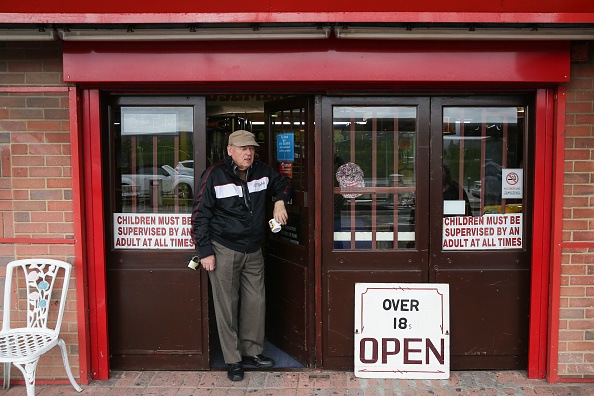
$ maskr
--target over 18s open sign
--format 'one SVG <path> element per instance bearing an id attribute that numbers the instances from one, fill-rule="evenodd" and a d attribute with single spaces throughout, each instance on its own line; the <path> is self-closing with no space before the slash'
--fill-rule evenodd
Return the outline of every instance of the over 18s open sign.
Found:
<path id="1" fill-rule="evenodd" d="M 357 283 L 355 289 L 355 376 L 366 378 L 449 379 L 450 364 L 449 299 L 449 284 Z"/>

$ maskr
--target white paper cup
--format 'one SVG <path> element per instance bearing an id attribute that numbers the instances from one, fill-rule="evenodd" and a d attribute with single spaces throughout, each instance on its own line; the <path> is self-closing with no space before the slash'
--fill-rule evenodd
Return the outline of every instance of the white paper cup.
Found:
<path id="1" fill-rule="evenodd" d="M 276 233 L 280 231 L 282 227 L 281 228 L 281 224 L 277 222 L 273 217 L 272 219 L 270 219 L 268 223 L 269 223 L 270 228 L 273 233 Z"/>

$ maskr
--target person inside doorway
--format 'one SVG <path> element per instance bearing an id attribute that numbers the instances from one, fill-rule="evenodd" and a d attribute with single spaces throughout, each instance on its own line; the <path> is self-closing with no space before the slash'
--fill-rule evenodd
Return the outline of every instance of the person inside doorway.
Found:
<path id="1" fill-rule="evenodd" d="M 238 130 L 229 135 L 226 159 L 208 168 L 201 177 L 192 212 L 192 230 L 194 242 L 203 268 L 209 273 L 219 337 L 224 360 L 227 365 L 228 378 L 232 381 L 242 381 L 244 376 L 244 363 L 261 368 L 271 368 L 276 364 L 272 359 L 262 354 L 265 336 L 265 311 L 264 262 L 261 247 L 265 226 L 265 205 L 270 198 L 274 200 L 273 217 L 282 225 L 287 224 L 288 216 L 285 204 L 292 197 L 291 180 L 281 175 L 265 164 L 255 159 L 255 148 L 259 146 L 253 134 L 245 130 Z"/>

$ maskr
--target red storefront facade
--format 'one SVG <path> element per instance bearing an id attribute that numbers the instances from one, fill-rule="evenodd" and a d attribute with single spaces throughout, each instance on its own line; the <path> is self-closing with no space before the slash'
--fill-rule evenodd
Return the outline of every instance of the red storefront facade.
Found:
<path id="1" fill-rule="evenodd" d="M 201 10 L 200 5 L 152 3 L 80 5 L 65 1 L 49 6 L 2 6 L 0 37 L 6 51 L 0 92 L 4 101 L 2 149 L 3 233 L 0 237 L 3 262 L 33 254 L 69 259 L 76 267 L 75 302 L 67 322 L 72 366 L 78 365 L 81 381 L 108 379 L 111 364 L 129 364 L 129 353 L 118 362 L 109 360 L 115 340 L 109 329 L 110 318 L 127 314 L 110 308 L 109 288 L 131 283 L 131 278 L 113 276 L 112 260 L 132 260 L 111 246 L 114 215 L 122 210 L 113 194 L 113 164 L 111 124 L 119 109 L 134 106 L 162 108 L 169 99 L 177 106 L 194 105 L 194 171 L 201 172 L 209 137 L 200 134 L 202 98 L 216 104 L 248 96 L 266 97 L 273 108 L 275 98 L 299 97 L 311 132 L 301 143 L 312 149 L 301 173 L 300 229 L 299 250 L 288 250 L 293 261 L 308 263 L 303 267 L 287 264 L 287 273 L 297 271 L 304 295 L 290 296 L 304 306 L 298 331 L 296 353 L 306 368 L 350 369 L 349 341 L 350 310 L 345 318 L 332 313 L 349 298 L 352 282 L 391 279 L 395 281 L 476 282 L 477 287 L 461 288 L 460 299 L 475 298 L 483 282 L 497 283 L 502 269 L 527 307 L 510 308 L 526 332 L 525 351 L 484 367 L 525 367 L 530 377 L 545 377 L 552 381 L 581 381 L 591 377 L 592 325 L 590 266 L 592 262 L 592 135 L 594 76 L 589 40 L 593 40 L 594 7 L 583 2 L 504 4 L 493 8 L 462 2 L 415 5 L 368 4 L 363 10 L 356 4 L 270 4 L 227 3 Z M 524 207 L 529 207 L 524 226 L 526 243 L 521 250 L 489 255 L 467 252 L 456 268 L 440 264 L 453 258 L 424 241 L 436 239 L 431 230 L 442 213 L 431 214 L 432 201 L 419 199 L 423 190 L 431 197 L 436 191 L 433 163 L 441 165 L 445 151 L 432 152 L 435 120 L 444 119 L 446 108 L 524 108 L 526 119 L 525 158 L 516 162 L 526 169 Z M 338 142 L 326 126 L 336 108 L 417 108 L 418 138 L 415 144 L 417 212 L 414 245 L 401 252 L 375 247 L 369 252 L 347 254 L 336 250 L 337 233 L 328 234 L 332 166 L 329 160 Z M 207 282 L 202 273 L 188 287 L 201 287 L 197 327 L 208 333 Z M 465 357 L 492 353 L 461 346 L 459 368 L 484 368 Z M 515 262 L 491 272 L 482 267 L 470 268 L 466 262 Z M 192 352 L 205 355 L 203 369 L 208 369 L 208 336 L 203 336 Z M 61 379 L 62 373 L 40 367 L 38 377 L 50 380 Z M 53 39 L 35 44 L 33 36 L 44 34 Z M 171 262 L 183 262 L 182 256 L 166 251 Z M 285 260 L 271 248 L 271 263 Z M 150 278 L 128 287 L 141 288 Z M 16 38 L 17 30 L 32 36 Z M 286 272 L 272 274 L 285 281 Z M 201 39 L 191 34 L 212 34 Z M 326 244 L 334 237 L 334 249 Z"/>

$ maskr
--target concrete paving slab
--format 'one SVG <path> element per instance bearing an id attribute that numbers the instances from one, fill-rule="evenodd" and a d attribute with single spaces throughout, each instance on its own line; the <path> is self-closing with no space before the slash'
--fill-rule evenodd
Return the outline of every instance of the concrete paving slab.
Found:
<path id="1" fill-rule="evenodd" d="M 232 382 L 227 379 L 226 371 L 190 371 L 186 372 L 144 371 L 113 372 L 109 381 L 94 381 L 87 385 L 83 385 L 83 393 L 77 393 L 69 384 L 51 385 L 37 384 L 36 395 L 41 396 L 75 395 L 138 396 L 152 395 L 159 396 L 216 396 L 220 395 L 233 396 L 329 396 L 333 395 L 356 396 L 399 396 L 409 395 L 456 396 L 485 395 L 502 396 L 513 395 L 594 396 L 594 382 L 549 383 L 541 379 L 528 379 L 524 371 L 453 371 L 448 380 L 365 379 L 355 377 L 353 372 L 309 370 L 283 371 L 264 371 L 246 370 L 244 381 Z M 26 390 L 24 385 L 18 383 L 12 385 L 8 391 L 0 391 L 0 395 L 13 396 L 26 396 Z M 13 378 L 13 382 L 17 382 L 18 378 Z"/>

